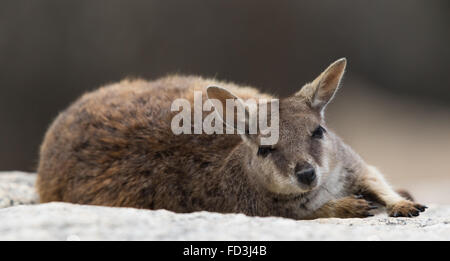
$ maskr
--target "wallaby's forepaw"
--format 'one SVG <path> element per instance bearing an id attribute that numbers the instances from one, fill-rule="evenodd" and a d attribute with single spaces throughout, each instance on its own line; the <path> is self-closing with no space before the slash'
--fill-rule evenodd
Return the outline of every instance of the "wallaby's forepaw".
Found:
<path id="1" fill-rule="evenodd" d="M 373 210 L 378 208 L 369 201 L 365 200 L 362 196 L 358 195 L 354 196 L 346 197 L 339 200 L 339 207 L 336 212 L 337 216 L 341 218 L 362 218 L 369 217 L 373 216 L 372 211 Z"/>
<path id="2" fill-rule="evenodd" d="M 410 217 L 419 216 L 419 212 L 424 212 L 427 207 L 423 205 L 407 200 L 403 200 L 387 208 L 389 216 L 394 217 Z"/>

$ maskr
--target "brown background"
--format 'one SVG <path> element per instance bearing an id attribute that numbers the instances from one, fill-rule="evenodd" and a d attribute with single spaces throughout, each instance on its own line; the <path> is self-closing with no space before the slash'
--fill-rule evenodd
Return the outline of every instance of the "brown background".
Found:
<path id="1" fill-rule="evenodd" d="M 39 0 L 35 1 L 15 0 L 1 0 L 0 8 L 0 170 L 15 169 L 33 171 L 36 165 L 38 148 L 46 128 L 59 111 L 84 92 L 128 76 L 137 76 L 152 79 L 174 72 L 209 76 L 253 85 L 263 90 L 282 96 L 290 94 L 312 79 L 332 61 L 343 56 L 348 57 L 348 69 L 342 90 L 328 111 L 329 124 L 369 162 L 379 167 L 394 185 L 410 189 L 420 200 L 450 203 L 450 169 L 448 165 L 450 150 L 450 3 L 446 1 L 347 1 L 275 1 L 253 0 L 249 1 L 169 0 L 153 1 L 119 0 Z"/>

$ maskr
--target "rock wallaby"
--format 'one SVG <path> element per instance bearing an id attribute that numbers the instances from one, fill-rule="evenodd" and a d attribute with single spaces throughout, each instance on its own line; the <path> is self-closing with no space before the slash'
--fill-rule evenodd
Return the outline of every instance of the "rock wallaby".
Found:
<path id="1" fill-rule="evenodd" d="M 152 209 L 165 209 L 182 213 L 198 211 L 208 211 L 226 213 L 242 213 L 252 216 L 278 216 L 296 219 L 307 219 L 333 217 L 346 218 L 371 216 L 377 207 L 394 217 L 411 217 L 419 215 L 426 207 L 402 196 L 391 188 L 377 169 L 369 165 L 325 125 L 324 110 L 337 91 L 346 66 L 346 59 L 340 59 L 332 64 L 313 81 L 307 84 L 292 96 L 279 100 L 279 138 L 277 143 L 269 146 L 260 144 L 260 134 L 247 133 L 230 135 L 210 134 L 174 134 L 171 130 L 171 121 L 176 113 L 170 109 L 174 99 L 183 98 L 194 104 L 194 91 L 202 91 L 203 101 L 214 99 L 224 103 L 228 99 L 237 100 L 273 98 L 252 88 L 200 77 L 171 75 L 155 81 L 127 80 L 104 87 L 84 95 L 58 116 L 49 129 L 41 146 L 37 185 L 41 202 L 60 201 L 84 204 Z"/>

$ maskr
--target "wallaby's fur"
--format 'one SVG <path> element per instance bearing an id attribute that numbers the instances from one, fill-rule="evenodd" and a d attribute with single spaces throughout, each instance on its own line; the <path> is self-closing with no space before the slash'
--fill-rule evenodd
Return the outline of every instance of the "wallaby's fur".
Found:
<path id="1" fill-rule="evenodd" d="M 337 90 L 346 66 L 346 59 L 340 59 L 331 65 L 317 78 L 291 97 L 280 100 L 280 133 L 278 143 L 270 148 L 268 155 L 262 156 L 259 152 L 258 135 L 243 134 L 239 135 L 174 135 L 171 130 L 171 120 L 175 113 L 170 111 L 172 102 L 178 98 L 185 98 L 193 103 L 194 90 L 202 91 L 204 101 L 211 97 L 220 100 L 227 99 L 272 98 L 254 89 L 197 77 L 170 76 L 151 82 L 140 80 L 126 80 L 85 95 L 58 116 L 48 131 L 41 148 L 37 185 L 41 202 L 61 201 L 85 204 L 153 209 L 165 209 L 177 212 L 210 211 L 226 213 L 242 213 L 254 216 L 279 216 L 297 219 L 306 219 L 326 217 L 369 217 L 374 207 L 367 199 L 385 206 L 390 216 L 416 216 L 427 207 L 403 198 L 390 187 L 375 168 L 368 165 L 330 130 L 326 128 L 323 116 L 324 109 Z M 308 168 L 316 173 L 315 181 L 305 187 L 294 176 Z M 318 137 L 313 136 L 320 124 L 324 130 Z"/>

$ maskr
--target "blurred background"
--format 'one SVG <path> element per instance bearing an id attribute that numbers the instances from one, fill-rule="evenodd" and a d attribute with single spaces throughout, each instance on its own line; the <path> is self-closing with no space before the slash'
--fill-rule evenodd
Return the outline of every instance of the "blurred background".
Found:
<path id="1" fill-rule="evenodd" d="M 368 162 L 378 167 L 394 186 L 408 189 L 422 202 L 450 203 L 450 2 L 430 0 L 380 1 L 343 0 L 339 1 L 231 0 L 221 1 L 199 0 L 182 1 L 168 0 L 149 1 L 129 0 L 40 0 L 36 1 L 16 0 L 2 0 L 0 6 L 0 170 L 15 170 L 34 171 L 37 164 L 39 147 L 46 129 L 57 114 L 84 92 L 129 76 L 136 76 L 153 79 L 172 73 L 195 74 L 252 85 L 264 91 L 284 97 L 296 91 L 305 83 L 312 80 L 333 61 L 341 57 L 348 57 L 348 66 L 343 86 L 327 112 L 328 124 Z"/>

